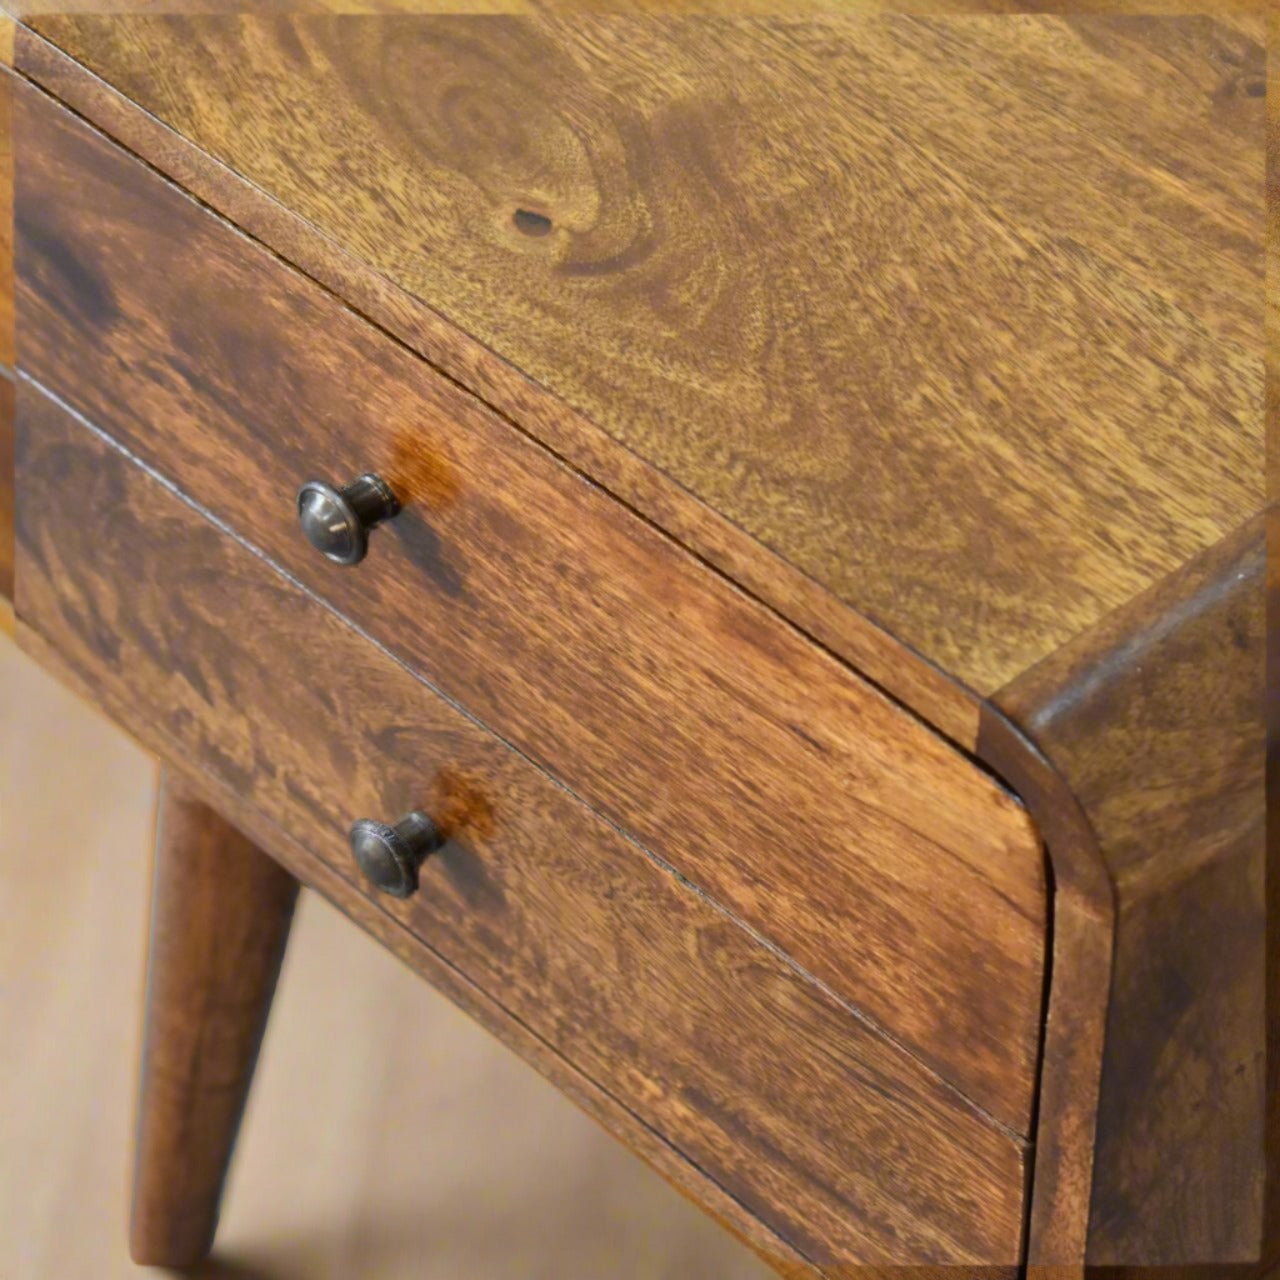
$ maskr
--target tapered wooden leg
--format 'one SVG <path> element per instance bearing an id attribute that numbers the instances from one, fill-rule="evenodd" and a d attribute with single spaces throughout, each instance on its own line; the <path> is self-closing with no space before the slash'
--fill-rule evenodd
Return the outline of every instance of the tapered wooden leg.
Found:
<path id="1" fill-rule="evenodd" d="M 160 789 L 130 1249 L 139 1264 L 182 1266 L 197 1263 L 212 1246 L 221 1191 L 283 955 L 297 892 L 297 881 L 167 774 Z"/>

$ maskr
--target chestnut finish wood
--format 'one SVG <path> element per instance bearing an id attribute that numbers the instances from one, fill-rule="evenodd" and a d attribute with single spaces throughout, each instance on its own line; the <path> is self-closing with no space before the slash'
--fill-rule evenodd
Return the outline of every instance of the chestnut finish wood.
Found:
<path id="1" fill-rule="evenodd" d="M 1034 813 L 1053 862 L 1053 954 L 1042 1041 L 1034 1167 L 1026 1255 L 1031 1266 L 1050 1267 L 1063 1277 L 1081 1277 L 1086 1254 L 1100 1068 L 1111 974 L 1113 894 L 1092 828 L 1074 796 L 1052 764 L 1011 721 L 989 706 L 984 712 L 979 744 L 983 761 L 1015 785 Z"/>
<path id="2" fill-rule="evenodd" d="M 12 94 L 13 78 L 0 74 L 0 597 L 11 602 L 13 593 L 13 525 L 14 491 L 13 420 L 14 397 L 12 375 L 15 360 L 14 337 Z M 9 62 L 5 54 L 12 49 L 13 23 L 0 17 L 0 64 Z"/>
<path id="3" fill-rule="evenodd" d="M 14 518 L 15 496 L 14 490 L 15 470 L 14 413 L 15 401 L 14 384 L 11 378 L 0 375 L 0 598 L 12 601 L 14 586 Z"/>
<path id="4" fill-rule="evenodd" d="M 20 415 L 19 612 L 114 716 L 145 727 L 165 756 L 197 763 L 345 877 L 354 877 L 345 832 L 352 818 L 421 808 L 436 818 L 449 843 L 423 867 L 421 890 L 405 903 L 382 897 L 377 905 L 498 1001 L 517 1020 L 598 1083 L 796 1251 L 818 1265 L 1017 1264 L 1021 1243 L 1026 1147 L 735 923 L 627 836 L 593 813 L 153 478 L 24 385 Z"/>
<path id="5" fill-rule="evenodd" d="M 190 1266 L 204 1257 L 213 1243 L 221 1193 L 288 935 L 298 888 L 296 879 L 187 790 L 170 774 L 160 789 L 139 1113 L 130 1248 L 135 1262 L 160 1266 Z"/>
<path id="6" fill-rule="evenodd" d="M 184 17 L 162 16 L 35 18 L 35 29 L 294 216 L 286 225 L 263 214 L 243 221 L 666 526 L 679 501 L 658 481 L 633 477 L 636 458 L 979 694 L 988 694 L 1231 531 L 1261 501 L 1264 51 L 1253 27 L 1200 17 L 971 19 L 525 17 Z M 451 340 L 441 316 L 570 408 L 561 415 Z M 674 531 L 722 562 L 725 539 L 688 514 Z M 791 581 L 760 567 L 747 583 L 789 611 Z M 550 219 L 547 236 L 522 233 L 520 210 Z M 41 77 L 48 63 L 27 44 L 17 62 Z M 853 634 L 809 595 L 827 633 Z M 195 187 L 220 208 L 225 182 Z M 167 165 L 174 139 L 151 136 Z M 297 222 L 333 246 L 322 255 Z M 735 542 L 733 571 L 752 554 Z"/>
<path id="7" fill-rule="evenodd" d="M 328 19 L 53 19 L 40 26 L 84 65 L 27 28 L 18 33 L 16 65 L 470 389 L 983 760 L 1027 802 L 1053 861 L 1052 968 L 1038 1089 L 1027 1259 L 1037 1266 L 1245 1259 L 1259 1236 L 1260 786 L 1256 559 L 1247 522 L 1262 503 L 1262 16 L 1205 19 L 675 21 L 402 19 L 386 26 Z M 173 419 L 229 401 L 227 378 L 199 365 L 147 401 Z M 150 440 L 127 412 L 94 402 L 88 411 L 145 454 Z M 551 219 L 548 236 L 524 236 L 517 209 Z M 523 145 L 497 153 L 486 143 L 517 121 Z M 160 469 L 193 485 L 187 459 L 157 455 Z M 353 343 L 304 362 L 342 364 L 366 349 Z M 273 417 L 295 425 L 291 400 L 266 390 Z M 729 1200 L 734 1229 L 771 1233 Z M 96 263 L 99 246 L 86 234 L 72 263 Z M 363 410 L 338 388 L 331 400 L 353 422 Z M 878 302 L 891 323 L 859 330 Z M 813 324 L 784 323 L 793 303 Z M 366 614 L 319 586 L 345 613 Z"/>
<path id="8" fill-rule="evenodd" d="M 527 1062 L 535 1067 L 600 1125 L 644 1159 L 713 1218 L 756 1250 L 781 1276 L 810 1278 L 821 1273 L 785 1246 L 756 1219 L 614 1099 L 513 1018 L 364 893 L 286 835 L 279 827 L 246 804 L 240 795 L 208 774 L 194 771 L 190 761 L 167 766 L 171 775 L 180 776 L 186 789 L 203 797 L 210 807 L 226 815 L 303 884 L 325 898 Z M 19 624 L 17 630 L 20 646 L 67 686 L 96 707 L 98 699 L 94 685 L 75 672 L 52 646 L 31 628 Z M 115 720 L 154 753 L 172 750 L 172 745 L 156 727 L 123 707 Z"/>
<path id="9" fill-rule="evenodd" d="M 1042 850 L 1019 803 L 936 734 L 386 337 L 27 87 L 17 99 L 26 158 L 20 172 L 19 263 L 25 367 L 486 723 L 866 1015 L 1011 1130 L 1028 1133 L 1042 999 L 1046 896 Z M 368 559 L 353 571 L 334 568 L 298 532 L 292 495 L 313 474 L 340 483 L 367 469 L 386 477 L 407 508 L 372 536 Z"/>
<path id="10" fill-rule="evenodd" d="M 1266 1105 L 1264 840 L 1264 524 L 1260 516 L 1073 645 L 1064 648 L 1002 693 L 997 703 L 1053 758 L 1095 832 L 1114 898 L 1114 956 L 1102 1066 L 1089 1217 L 1088 1260 L 1099 1265 L 1177 1265 L 1193 1260 L 1246 1263 L 1257 1260 L 1262 1236 Z"/>
<path id="11" fill-rule="evenodd" d="M 290 211 L 201 151 L 29 29 L 17 31 L 23 71 L 296 264 L 470 388 L 482 394 L 572 462 L 784 614 L 963 745 L 971 746 L 977 736 L 978 708 L 971 694 L 874 624 L 843 606 L 826 590 L 630 452 L 622 451 L 608 436 L 430 310 L 417 303 Z"/>
<path id="12" fill-rule="evenodd" d="M 16 364 L 14 313 L 13 239 L 13 193 L 12 78 L 0 76 L 0 365 L 10 369 Z M 8 65 L 11 60 L 13 23 L 0 17 L 0 65 Z"/>
<path id="13" fill-rule="evenodd" d="M 1280 507 L 1272 506 L 1266 516 L 1267 561 L 1266 620 L 1267 631 L 1265 708 L 1267 743 L 1265 787 L 1267 796 L 1265 897 L 1267 965 L 1266 976 L 1266 1109 L 1263 1261 L 1267 1266 L 1280 1268 L 1280 1052 L 1275 1051 L 1280 1042 L 1280 878 L 1280 821 L 1276 816 L 1275 797 L 1280 796 L 1280 640 L 1280 523 Z M 1280 36 L 1280 19 L 1273 22 L 1276 34 Z M 1269 365 L 1269 373 L 1280 373 L 1280 367 Z"/>
<path id="14" fill-rule="evenodd" d="M 885 15 L 953 18 L 964 15 L 985 16 L 1041 14 L 1129 16 L 1136 10 L 1145 15 L 1203 17 L 1203 0 L 1115 0 L 999 0 L 858 0 L 848 11 L 864 18 Z M 6 0 L 7 11 L 21 18 L 36 19 L 47 14 L 137 14 L 151 11 L 149 0 Z M 625 13 L 669 18 L 676 15 L 752 16 L 762 12 L 753 0 L 686 0 L 674 11 L 667 0 L 629 0 Z M 422 0 L 309 0 L 305 14 L 389 15 L 433 13 L 439 8 Z M 485 0 L 463 9 L 450 5 L 445 12 L 522 15 L 580 13 L 583 7 L 563 0 Z M 1213 10 L 1216 24 L 1260 41 L 1264 38 L 1265 15 L 1259 12 L 1257 0 L 1222 0 Z M 237 5 L 230 0 L 168 0 L 165 14 L 237 12 L 271 14 L 276 11 L 271 3 Z M 787 14 L 829 16 L 831 11 L 825 0 L 802 0 Z"/>

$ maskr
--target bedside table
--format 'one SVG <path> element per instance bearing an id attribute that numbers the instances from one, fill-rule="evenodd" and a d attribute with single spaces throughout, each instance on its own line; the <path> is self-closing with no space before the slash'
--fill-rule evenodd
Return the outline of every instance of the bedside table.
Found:
<path id="1" fill-rule="evenodd" d="M 37 17 L 17 29 L 13 58 L 18 304 L 15 611 L 21 643 L 164 760 L 132 1244 L 138 1260 L 181 1266 L 205 1252 L 299 882 L 314 887 L 507 1042 L 785 1274 L 838 1276 L 851 1267 L 1262 1264 L 1276 1255 L 1266 1202 L 1263 587 L 1264 32 L 1259 19 L 306 17 Z"/>

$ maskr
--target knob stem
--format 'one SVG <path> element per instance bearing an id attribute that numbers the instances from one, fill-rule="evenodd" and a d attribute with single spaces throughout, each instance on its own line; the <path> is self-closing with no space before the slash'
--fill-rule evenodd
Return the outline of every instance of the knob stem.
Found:
<path id="1" fill-rule="evenodd" d="M 393 517 L 400 511 L 400 504 L 385 481 L 375 474 L 364 474 L 341 488 L 340 493 L 367 531 L 382 521 Z"/>
<path id="2" fill-rule="evenodd" d="M 419 863 L 440 844 L 440 836 L 435 823 L 424 813 L 414 810 L 392 825 L 394 831 L 416 855 Z"/>

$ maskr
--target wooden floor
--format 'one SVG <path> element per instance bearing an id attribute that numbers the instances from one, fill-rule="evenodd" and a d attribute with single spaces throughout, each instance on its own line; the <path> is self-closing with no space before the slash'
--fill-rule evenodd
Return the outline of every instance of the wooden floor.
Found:
<path id="1" fill-rule="evenodd" d="M 304 893 L 226 1202 L 216 1259 L 197 1274 L 227 1280 L 497 1280 L 554 1277 L 558 1280 L 755 1280 L 771 1273 L 534 1074 L 319 899 Z M 131 1276 L 125 1232 L 154 783 L 154 765 L 138 748 L 36 669 L 0 634 L 0 1143 L 0 1279 L 5 1280 Z"/>

